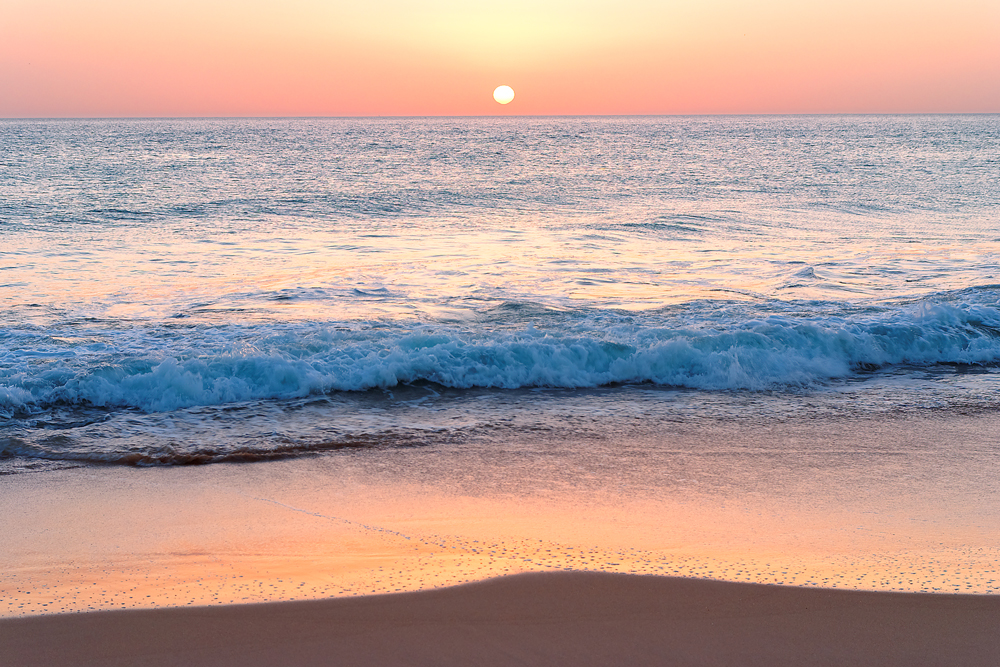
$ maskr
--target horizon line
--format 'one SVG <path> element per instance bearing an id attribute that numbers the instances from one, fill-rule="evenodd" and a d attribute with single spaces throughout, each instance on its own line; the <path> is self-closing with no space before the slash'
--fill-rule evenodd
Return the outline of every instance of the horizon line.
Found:
<path id="1" fill-rule="evenodd" d="M 46 120 L 50 121 L 91 120 L 339 120 L 382 119 L 501 119 L 560 118 L 631 118 L 684 117 L 769 117 L 798 116 L 804 117 L 819 116 L 967 116 L 1000 115 L 1000 111 L 929 112 L 714 112 L 680 113 L 614 114 L 494 114 L 472 115 L 260 115 L 226 115 L 102 116 L 0 116 L 0 121 L 13 121 Z"/>

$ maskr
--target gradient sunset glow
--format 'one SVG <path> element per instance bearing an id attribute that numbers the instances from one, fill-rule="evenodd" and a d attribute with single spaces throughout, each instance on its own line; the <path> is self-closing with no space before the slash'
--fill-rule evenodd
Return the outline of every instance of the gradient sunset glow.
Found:
<path id="1" fill-rule="evenodd" d="M 378 0 L 364 5 L 343 1 L 179 0 L 136 3 L 123 0 L 6 0 L 0 22 L 0 117 L 167 116 L 277 116 L 911 112 L 1000 112 L 1000 3 L 990 0 L 957 0 L 952 4 L 891 0 L 808 3 L 774 0 L 754 3 L 734 0 L 658 2 L 647 0 L 606 1 L 524 0 L 479 2 Z M 500 82 L 517 90 L 517 101 L 499 106 L 490 95 Z"/>

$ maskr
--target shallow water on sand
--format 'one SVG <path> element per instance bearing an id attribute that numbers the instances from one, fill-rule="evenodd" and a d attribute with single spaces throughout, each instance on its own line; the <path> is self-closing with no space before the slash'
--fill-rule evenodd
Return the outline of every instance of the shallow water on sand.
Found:
<path id="1" fill-rule="evenodd" d="M 0 498 L 12 511 L 2 519 L 3 532 L 20 536 L 0 546 L 5 568 L 0 577 L 1 616 L 118 608 L 237 603 L 418 590 L 526 571 L 579 570 L 652 574 L 818 587 L 953 593 L 1000 594 L 1000 486 L 997 482 L 996 419 L 981 415 L 940 420 L 887 419 L 744 426 L 678 427 L 586 441 L 522 433 L 519 439 L 450 446 L 351 450 L 267 464 L 171 468 L 82 468 L 8 477 Z"/>

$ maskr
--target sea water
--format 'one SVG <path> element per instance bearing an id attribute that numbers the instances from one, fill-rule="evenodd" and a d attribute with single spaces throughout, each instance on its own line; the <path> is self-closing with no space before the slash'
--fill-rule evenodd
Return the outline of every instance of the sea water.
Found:
<path id="1" fill-rule="evenodd" d="M 13 474 L 79 465 L 167 465 L 339 455 L 346 449 L 489 447 L 529 436 L 578 448 L 634 432 L 651 452 L 664 429 L 701 426 L 731 431 L 783 423 L 894 418 L 933 419 L 995 412 L 1000 396 L 1000 115 L 957 116 L 826 116 L 534 118 L 0 120 L 0 473 Z M 996 464 L 997 451 L 986 446 L 980 460 Z"/>

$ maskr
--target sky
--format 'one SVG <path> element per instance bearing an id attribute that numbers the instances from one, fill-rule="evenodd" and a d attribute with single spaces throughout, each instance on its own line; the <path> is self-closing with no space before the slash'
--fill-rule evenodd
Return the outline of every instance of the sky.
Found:
<path id="1" fill-rule="evenodd" d="M 1000 3 L 995 0 L 792 0 L 479 0 L 142 0 L 0 0 L 0 117 L 357 116 L 660 114 L 727 113 L 1000 113 Z M 503 83 L 515 89 L 515 100 L 504 107 L 493 101 L 492 90 Z"/>

